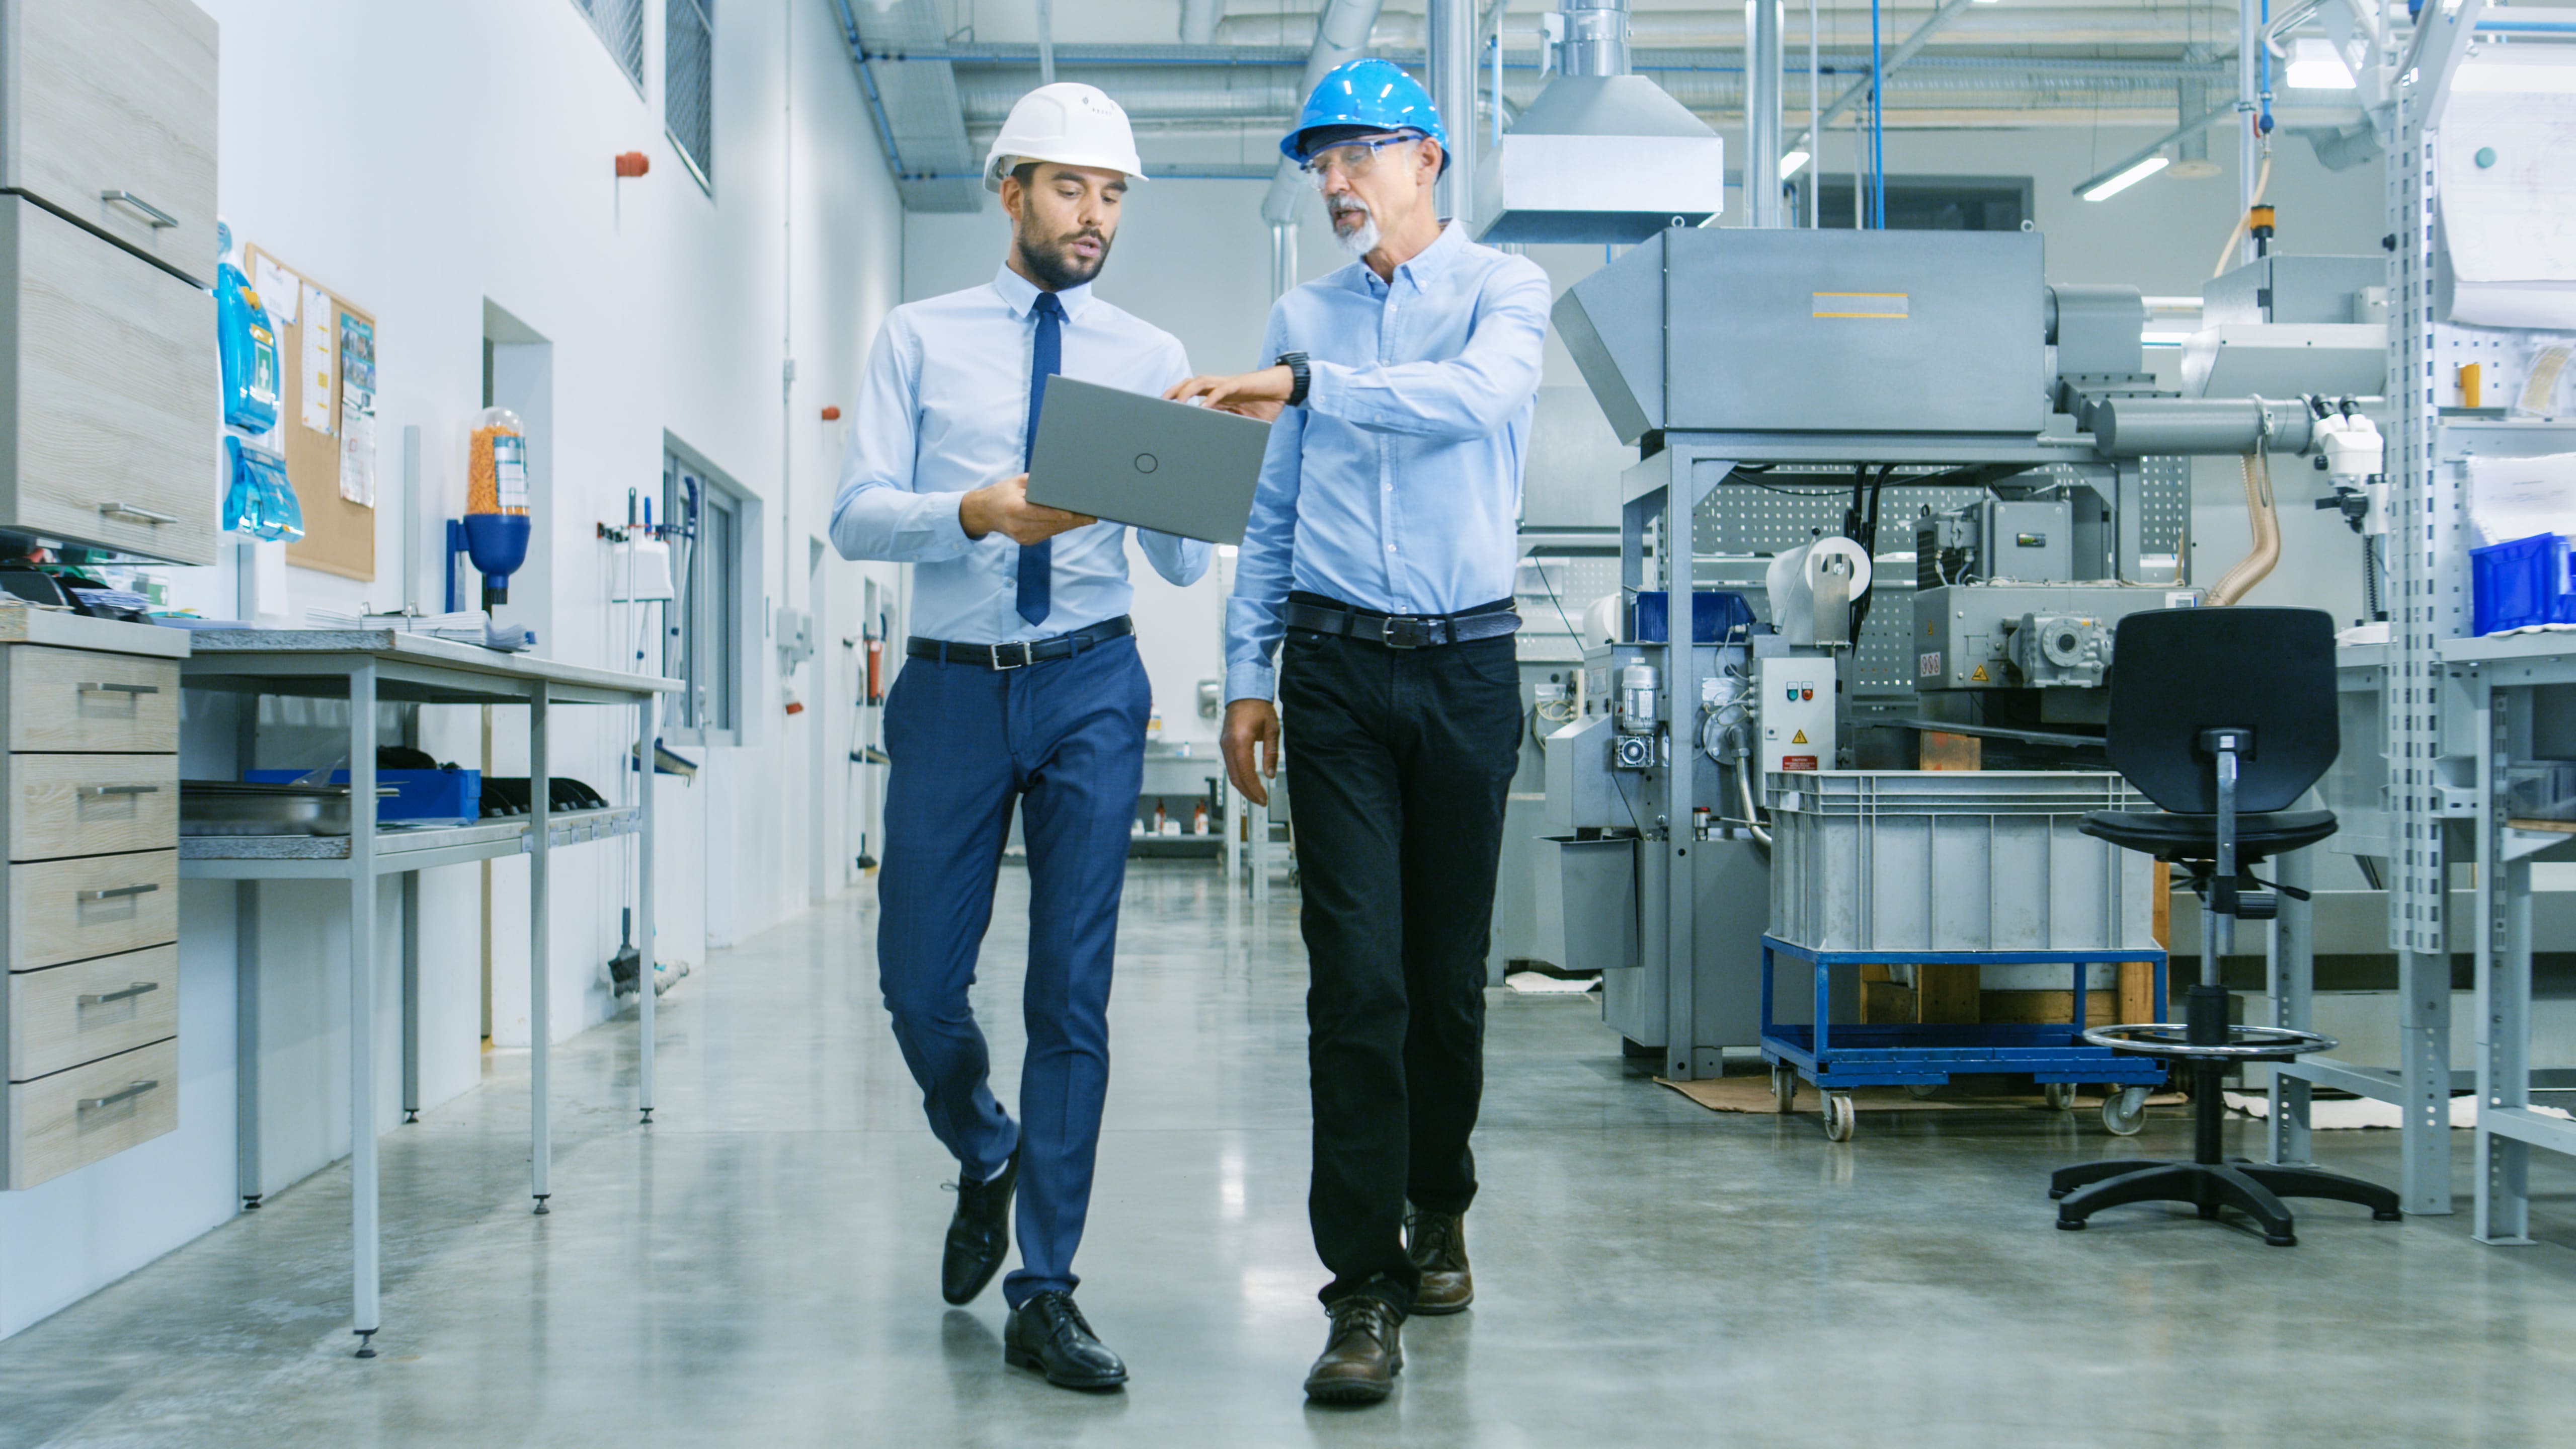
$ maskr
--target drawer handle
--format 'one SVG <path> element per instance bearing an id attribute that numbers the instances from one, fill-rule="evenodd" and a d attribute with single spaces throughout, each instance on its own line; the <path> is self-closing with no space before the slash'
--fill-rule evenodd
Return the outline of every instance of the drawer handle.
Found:
<path id="1" fill-rule="evenodd" d="M 84 902 L 102 902 L 114 899 L 133 897 L 158 891 L 161 886 L 157 883 L 140 883 L 119 887 L 77 892 L 77 899 Z"/>
<path id="2" fill-rule="evenodd" d="M 175 228 L 181 224 L 177 218 L 126 190 L 109 190 L 101 192 L 101 199 L 105 202 L 124 205 L 145 216 L 154 229 Z"/>
<path id="3" fill-rule="evenodd" d="M 136 998 L 159 989 L 159 983 L 137 981 L 124 990 L 96 994 L 84 993 L 77 996 L 77 1006 L 84 1007 L 102 1005 Z"/>
<path id="4" fill-rule="evenodd" d="M 77 1110 L 84 1111 L 101 1109 L 140 1097 L 162 1086 L 161 1082 L 157 1080 L 134 1080 L 122 1091 L 99 1097 L 77 1099 Z"/>
<path id="5" fill-rule="evenodd" d="M 150 784 L 120 784 L 116 785 L 99 785 L 82 787 L 81 794 L 95 798 L 125 796 L 129 797 L 161 792 L 161 786 Z"/>
<path id="6" fill-rule="evenodd" d="M 97 511 L 104 515 L 134 519 L 155 525 L 177 523 L 181 521 L 177 516 L 118 502 L 105 502 L 97 505 Z"/>
<path id="7" fill-rule="evenodd" d="M 160 687 L 156 685 L 110 682 L 82 682 L 77 687 L 77 693 L 120 693 L 132 696 L 155 694 L 161 692 Z"/>

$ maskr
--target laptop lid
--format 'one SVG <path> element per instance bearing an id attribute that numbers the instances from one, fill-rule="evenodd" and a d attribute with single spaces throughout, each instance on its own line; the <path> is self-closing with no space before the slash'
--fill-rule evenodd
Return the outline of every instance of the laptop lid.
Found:
<path id="1" fill-rule="evenodd" d="M 1269 424 L 1238 415 L 1058 376 L 1048 378 L 1027 489 L 1032 502 L 1123 524 L 1215 543 L 1241 543 L 1268 439 Z"/>

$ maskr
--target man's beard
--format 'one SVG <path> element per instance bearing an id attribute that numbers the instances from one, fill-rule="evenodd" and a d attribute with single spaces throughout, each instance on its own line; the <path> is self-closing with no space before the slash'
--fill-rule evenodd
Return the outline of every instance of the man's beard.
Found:
<path id="1" fill-rule="evenodd" d="M 1381 238 L 1380 230 L 1375 219 L 1364 205 L 1354 202 L 1330 207 L 1330 213 L 1336 242 L 1352 257 L 1363 257 L 1376 248 Z M 1359 218 L 1358 225 L 1346 229 L 1343 219 L 1354 216 Z"/>
<path id="2" fill-rule="evenodd" d="M 1086 284 L 1095 279 L 1106 262 L 1110 247 L 1109 236 L 1096 229 L 1087 229 L 1045 241 L 1035 240 L 1024 231 L 1015 238 L 1018 255 L 1030 276 L 1044 291 L 1059 292 Z M 1098 259 L 1086 262 L 1072 255 L 1068 249 L 1069 243 L 1085 237 L 1098 241 L 1101 249 Z"/>

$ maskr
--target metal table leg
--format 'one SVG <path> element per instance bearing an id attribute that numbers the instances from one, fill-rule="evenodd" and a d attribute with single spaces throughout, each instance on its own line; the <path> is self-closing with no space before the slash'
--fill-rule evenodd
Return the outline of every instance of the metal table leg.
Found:
<path id="1" fill-rule="evenodd" d="M 2480 1242 L 2498 1245 L 2529 1245 L 2529 1143 L 2493 1131 L 2492 1118 L 2498 1111 L 2530 1106 L 2531 968 L 2530 861 L 2511 858 L 2505 831 L 2504 773 L 2515 749 L 2511 705 L 2521 698 L 2480 686 L 2481 702 L 2487 706 L 2479 763 L 2479 864 L 2476 893 L 2476 1060 L 2479 1119 L 2474 1142 L 2476 1177 L 2473 1234 Z"/>
<path id="2" fill-rule="evenodd" d="M 2303 848 L 2278 857 L 2275 876 L 2282 887 L 2273 932 L 2269 983 L 2273 1026 L 2299 1030 L 2313 1029 L 2313 904 L 2289 893 L 2310 888 L 2314 871 L 2311 851 Z M 2281 1165 L 2308 1165 L 2311 1161 L 2311 1082 L 2275 1070 L 2270 1089 L 2271 1161 Z"/>
<path id="3" fill-rule="evenodd" d="M 547 748 L 547 689 L 541 682 L 531 687 L 529 710 L 530 786 L 531 801 L 529 902 L 530 938 L 532 1189 L 536 1215 L 548 1214 L 550 1191 L 550 980 L 549 939 L 550 777 Z"/>
<path id="4" fill-rule="evenodd" d="M 419 872 L 409 870 L 401 875 L 401 1007 L 402 1099 L 403 1121 L 408 1125 L 418 1121 L 421 1101 L 420 1014 Z"/>
<path id="5" fill-rule="evenodd" d="M 655 1012 L 657 991 L 655 921 L 655 729 L 658 695 L 647 694 L 639 703 L 639 789 L 637 918 L 639 958 L 638 1099 L 642 1122 L 649 1125 L 654 1111 Z"/>
<path id="6" fill-rule="evenodd" d="M 2449 1140 L 2451 972 L 2448 950 L 2440 952 L 2399 951 L 2400 1034 L 2403 1123 L 2401 1129 L 2402 1178 L 2400 1188 L 2403 1210 L 2410 1215 L 2447 1215 L 2453 1211 Z"/>
<path id="7" fill-rule="evenodd" d="M 376 1111 L 376 880 L 375 869 L 377 821 L 375 730 L 377 667 L 372 658 L 353 670 L 350 683 L 351 830 L 348 880 L 351 902 L 349 991 L 352 1171 L 352 1230 L 354 1250 L 354 1331 L 362 1343 L 356 1356 L 373 1359 L 372 1337 L 380 1330 L 379 1171 Z"/>
<path id="8" fill-rule="evenodd" d="M 258 1210 L 263 1198 L 261 1151 L 260 1073 L 259 888 L 255 879 L 236 882 L 236 1103 L 237 1189 L 245 1210 Z"/>

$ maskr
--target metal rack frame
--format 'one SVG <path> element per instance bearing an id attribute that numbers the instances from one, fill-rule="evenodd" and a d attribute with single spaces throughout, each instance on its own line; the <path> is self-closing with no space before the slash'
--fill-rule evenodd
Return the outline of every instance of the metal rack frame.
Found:
<path id="1" fill-rule="evenodd" d="M 375 1046 L 377 877 L 405 875 L 402 955 L 405 1113 L 418 1107 L 417 870 L 522 852 L 530 857 L 530 926 L 532 1194 L 542 1214 L 550 1196 L 550 853 L 555 846 L 634 833 L 639 841 L 638 931 L 647 963 L 638 976 L 638 1107 L 647 1124 L 653 1110 L 653 774 L 657 701 L 679 682 L 527 658 L 393 630 L 199 631 L 182 666 L 182 687 L 242 694 L 345 698 L 349 703 L 350 835 L 341 838 L 195 837 L 182 846 L 181 878 L 237 880 L 238 1164 L 246 1207 L 259 1205 L 258 881 L 280 879 L 345 881 L 349 888 L 349 1033 L 353 1322 L 361 1359 L 375 1357 L 372 1339 L 381 1329 L 380 1199 Z M 531 810 L 524 820 L 412 830 L 379 826 L 376 791 L 377 703 L 524 705 L 528 710 Z M 549 712 L 558 703 L 634 708 L 639 806 L 557 816 L 550 808 Z M 246 711 L 237 748 L 248 764 L 255 716 Z"/>

